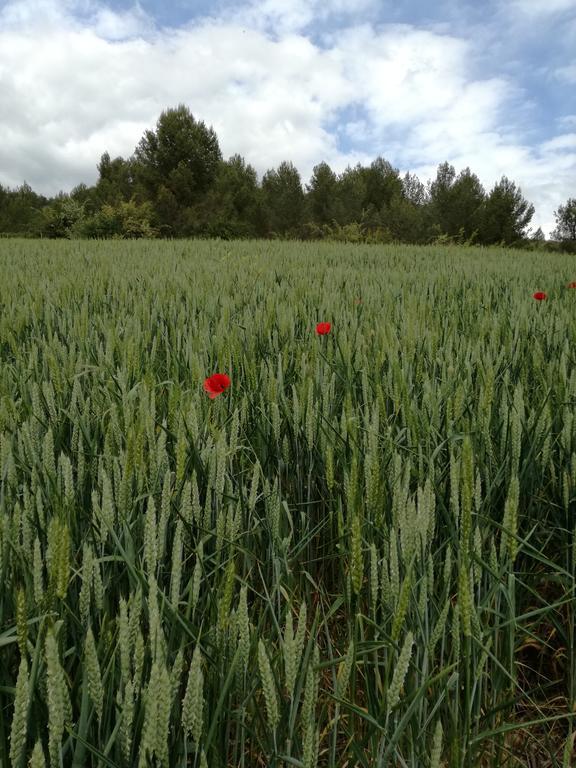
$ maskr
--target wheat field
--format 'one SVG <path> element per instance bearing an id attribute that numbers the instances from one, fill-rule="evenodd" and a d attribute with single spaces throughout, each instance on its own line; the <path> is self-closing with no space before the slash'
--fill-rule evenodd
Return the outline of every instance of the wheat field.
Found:
<path id="1" fill-rule="evenodd" d="M 493 249 L 246 242 L 62 242 L 3 240 L 0 244 L 0 766 L 113 766 L 359 768 L 569 767 L 572 763 L 575 706 L 576 320 L 576 264 L 573 257 Z M 215 372 L 229 375 L 231 387 L 211 400 L 202 385 Z M 314 332 L 320 321 L 332 324 L 328 334 Z M 548 293 L 545 302 L 532 299 L 535 290 Z"/>

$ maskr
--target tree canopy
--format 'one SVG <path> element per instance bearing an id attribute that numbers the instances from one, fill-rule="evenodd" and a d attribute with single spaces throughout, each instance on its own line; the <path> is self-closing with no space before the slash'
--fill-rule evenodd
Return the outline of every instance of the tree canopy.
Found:
<path id="1" fill-rule="evenodd" d="M 222 156 L 215 130 L 206 126 L 204 122 L 196 120 L 188 108 L 181 104 L 176 108 L 163 111 L 158 119 L 155 131 L 147 130 L 141 139 L 134 153 L 134 165 L 135 177 L 144 187 L 152 198 L 156 196 L 162 187 L 167 188 L 174 196 L 179 205 L 189 205 L 198 200 L 198 196 L 206 192 L 214 182 Z"/>
<path id="2" fill-rule="evenodd" d="M 569 198 L 565 205 L 560 205 L 554 213 L 557 226 L 553 234 L 554 238 L 563 241 L 576 242 L 576 198 Z"/>
<path id="3" fill-rule="evenodd" d="M 196 118 L 185 104 L 162 111 L 154 129 L 146 130 L 129 158 L 113 157 L 105 150 L 97 166 L 98 178 L 93 187 L 82 184 L 49 200 L 37 194 L 25 183 L 13 190 L 0 186 L 0 234 L 58 237 L 261 237 L 312 238 L 372 242 L 447 243 L 543 247 L 544 233 L 529 231 L 535 209 L 515 183 L 504 175 L 488 193 L 470 167 L 457 171 L 448 161 L 439 164 L 435 178 L 426 185 L 412 172 L 402 176 L 382 155 L 366 166 L 359 164 L 337 173 L 325 161 L 315 165 L 309 182 L 303 185 L 298 169 L 288 160 L 265 172 L 260 182 L 256 170 L 237 154 L 224 161 L 215 130 Z M 576 198 L 571 198 L 555 211 L 556 227 L 553 237 L 560 248 L 576 243 Z"/>

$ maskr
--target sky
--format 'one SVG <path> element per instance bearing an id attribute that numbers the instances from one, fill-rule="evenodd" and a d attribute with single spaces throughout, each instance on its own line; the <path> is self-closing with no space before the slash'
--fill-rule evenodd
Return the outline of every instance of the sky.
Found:
<path id="1" fill-rule="evenodd" d="M 141 0 L 135 3 L 124 0 L 0 0 L 0 183 L 14 188 L 25 181 L 47 196 L 97 179 L 97 164 L 103 152 L 129 157 L 145 130 L 153 128 L 162 110 L 182 103 L 217 132 L 224 157 L 239 153 L 261 174 L 285 160 L 293 161 L 306 184 L 316 163 L 327 161 L 335 171 L 382 156 L 401 172 L 412 171 L 424 181 L 435 176 L 437 165 L 448 160 L 458 171 L 470 166 L 488 190 L 504 175 L 516 182 L 536 209 L 531 229 L 541 226 L 547 236 L 554 227 L 554 211 L 570 197 L 576 197 L 576 0 L 231 0 Z"/>

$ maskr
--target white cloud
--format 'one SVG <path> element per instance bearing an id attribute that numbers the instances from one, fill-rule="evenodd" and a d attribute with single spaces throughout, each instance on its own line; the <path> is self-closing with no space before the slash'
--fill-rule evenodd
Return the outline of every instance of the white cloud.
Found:
<path id="1" fill-rule="evenodd" d="M 570 83 L 576 83 L 576 61 L 575 63 L 556 69 L 555 75 L 561 80 L 566 81 Z"/>
<path id="2" fill-rule="evenodd" d="M 46 35 L 65 26 L 78 29 L 87 24 L 98 36 L 112 40 L 125 39 L 150 33 L 154 26 L 153 21 L 145 12 L 137 2 L 127 11 L 114 11 L 95 0 L 9 0 L 0 11 L 0 28 L 4 31 L 12 31 L 42 32 Z"/>
<path id="3" fill-rule="evenodd" d="M 523 13 L 530 17 L 547 16 L 557 14 L 576 9 L 576 0 L 513 0 L 510 4 L 512 10 Z"/>
<path id="4" fill-rule="evenodd" d="M 154 29 L 154 24 L 152 19 L 137 5 L 130 10 L 120 13 L 111 10 L 107 8 L 100 8 L 96 10 L 93 18 L 94 32 L 100 37 L 110 40 L 123 40 L 152 33 Z"/>
<path id="5" fill-rule="evenodd" d="M 96 165 L 103 151 L 129 156 L 145 129 L 153 126 L 162 109 L 185 102 L 196 116 L 215 127 L 225 156 L 239 152 L 261 173 L 285 159 L 294 161 L 306 182 L 315 163 L 326 160 L 338 171 L 350 163 L 368 162 L 380 153 L 403 170 L 433 175 L 437 164 L 447 159 L 459 169 L 469 164 L 488 188 L 504 173 L 515 180 L 535 204 L 544 230 L 553 228 L 552 210 L 572 194 L 576 155 L 569 121 L 561 125 L 562 134 L 540 146 L 528 146 L 516 129 L 506 125 L 507 110 L 517 113 L 523 93 L 505 77 L 478 78 L 472 68 L 474 43 L 453 35 L 402 25 L 356 24 L 342 0 L 253 0 L 233 17 L 206 19 L 178 30 L 158 30 L 138 5 L 120 14 L 92 0 L 19 0 L 7 4 L 0 13 L 0 182 L 15 185 L 26 179 L 34 188 L 50 194 L 96 178 Z M 304 32 L 307 25 L 333 12 L 345 21 L 318 45 Z M 375 0 L 363 0 L 365 10 L 373 7 Z M 260 8 L 262 22 L 250 21 Z"/>
<path id="6" fill-rule="evenodd" d="M 240 7 L 232 17 L 233 22 L 255 29 L 270 29 L 279 34 L 284 34 L 292 32 L 300 32 L 313 23 L 321 22 L 334 17 L 357 17 L 371 11 L 375 11 L 379 5 L 378 0 L 355 0 L 354 4 L 346 0 L 248 0 L 248 2 L 240 4 Z"/>

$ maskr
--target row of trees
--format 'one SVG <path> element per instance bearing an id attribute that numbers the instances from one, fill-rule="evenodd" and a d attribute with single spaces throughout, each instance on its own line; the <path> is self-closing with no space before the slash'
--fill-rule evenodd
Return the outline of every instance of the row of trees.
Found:
<path id="1" fill-rule="evenodd" d="M 81 185 L 50 200 L 38 195 L 26 184 L 15 190 L 0 188 L 0 233 L 65 237 L 176 237 L 209 236 L 226 238 L 247 237 L 276 237 L 374 242 L 400 241 L 414 243 L 443 242 L 520 245 L 545 239 L 540 229 L 529 238 L 529 226 L 535 211 L 515 183 L 504 176 L 488 193 L 468 167 L 459 173 L 448 162 L 439 165 L 435 179 L 426 185 L 410 172 L 403 176 L 380 156 L 368 166 L 357 165 L 337 175 L 325 162 L 316 166 L 305 189 L 298 171 L 291 162 L 283 162 L 259 179 L 254 168 L 239 155 L 223 160 L 215 130 L 196 120 L 185 105 L 162 112 L 155 129 L 146 131 L 129 159 L 113 158 L 105 151 L 98 165 L 98 180 L 94 186 Z M 558 240 L 576 243 L 576 200 L 570 200 L 556 212 Z"/>

